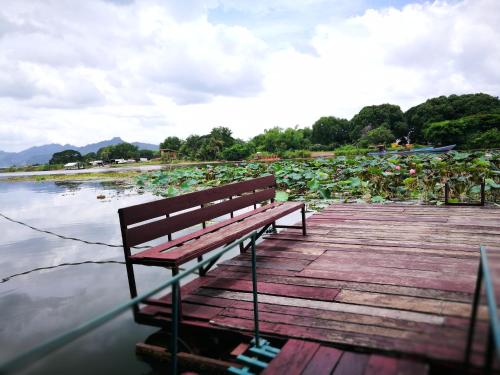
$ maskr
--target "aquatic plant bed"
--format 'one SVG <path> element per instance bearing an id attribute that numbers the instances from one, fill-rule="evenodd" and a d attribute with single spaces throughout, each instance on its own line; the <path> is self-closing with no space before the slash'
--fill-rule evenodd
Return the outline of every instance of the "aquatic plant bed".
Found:
<path id="1" fill-rule="evenodd" d="M 492 251 L 500 251 L 500 212 L 497 208 L 387 205 L 359 205 L 335 204 L 307 218 L 308 235 L 304 237 L 299 230 L 292 229 L 269 235 L 257 247 L 257 262 L 260 328 L 266 338 L 292 338 L 316 342 L 330 347 L 417 359 L 429 364 L 431 371 L 462 366 L 471 306 L 478 266 L 480 243 Z M 183 326 L 195 327 L 212 330 L 214 337 L 220 329 L 251 334 L 253 327 L 251 268 L 250 254 L 243 254 L 219 264 L 217 268 L 183 287 Z M 141 314 L 143 323 L 162 326 L 170 319 L 169 296 L 164 296 L 162 305 L 145 307 Z M 487 312 L 485 306 L 481 306 L 472 360 L 477 366 L 483 361 Z M 500 280 L 494 280 L 498 289 Z"/>
<path id="2" fill-rule="evenodd" d="M 342 202 L 353 201 L 372 203 L 383 203 L 387 201 L 412 201 L 423 203 L 439 204 L 444 202 L 444 186 L 447 181 L 450 187 L 450 202 L 468 201 L 479 201 L 481 188 L 480 183 L 485 181 L 486 202 L 498 202 L 500 195 L 500 153 L 497 151 L 468 153 L 464 152 L 451 152 L 447 154 L 427 155 L 358 156 L 351 157 L 341 156 L 329 159 L 293 160 L 268 163 L 243 163 L 235 165 L 216 165 L 200 167 L 181 168 L 165 171 L 159 171 L 141 175 L 135 180 L 138 186 L 164 196 L 173 196 L 196 190 L 269 174 L 275 174 L 280 192 L 277 198 L 283 200 L 296 200 L 331 199 Z"/>

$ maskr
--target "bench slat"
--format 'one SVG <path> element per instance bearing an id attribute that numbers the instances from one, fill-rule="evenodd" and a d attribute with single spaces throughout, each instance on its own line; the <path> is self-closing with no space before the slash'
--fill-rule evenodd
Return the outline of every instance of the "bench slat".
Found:
<path id="1" fill-rule="evenodd" d="M 263 206 L 257 208 L 257 209 L 249 211 L 230 219 L 219 222 L 209 226 L 206 228 L 197 230 L 191 233 L 185 235 L 142 251 L 136 254 L 137 255 L 136 259 L 143 258 L 153 257 L 157 254 L 165 251 L 169 249 L 180 245 L 207 234 L 218 230 L 224 227 L 254 215 L 262 211 L 265 211 L 282 203 L 276 202 Z"/>
<path id="2" fill-rule="evenodd" d="M 249 233 L 257 229 L 269 224 L 286 215 L 303 207 L 305 203 L 299 202 L 285 202 L 274 205 L 267 210 L 248 217 L 243 220 L 224 227 L 223 231 L 212 232 L 202 236 L 197 240 L 163 253 L 159 250 L 154 254 L 149 250 L 134 255 L 130 258 L 133 263 L 151 264 L 167 266 L 174 266 L 182 264 L 214 249 L 236 240 Z M 147 253 L 147 258 L 140 254 Z"/>
<path id="3" fill-rule="evenodd" d="M 149 223 L 143 224 L 132 228 L 126 229 L 126 245 L 130 247 L 140 244 L 145 243 L 157 238 L 162 237 L 180 230 L 191 227 L 195 225 L 246 207 L 250 206 L 255 203 L 259 203 L 274 198 L 275 194 L 275 189 L 267 189 L 250 194 L 202 208 L 186 212 Z"/>
<path id="4" fill-rule="evenodd" d="M 276 183 L 274 175 L 270 175 L 250 180 L 234 183 L 178 196 L 122 208 L 118 210 L 122 226 L 128 226 L 166 215 L 226 198 L 257 190 L 274 187 Z"/>

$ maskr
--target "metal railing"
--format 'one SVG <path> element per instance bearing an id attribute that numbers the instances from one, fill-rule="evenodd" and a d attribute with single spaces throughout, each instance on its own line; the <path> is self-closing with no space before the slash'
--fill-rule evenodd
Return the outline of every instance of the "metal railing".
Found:
<path id="1" fill-rule="evenodd" d="M 172 287 L 172 308 L 171 329 L 172 331 L 170 345 L 171 359 L 171 368 L 172 374 L 178 374 L 178 361 L 177 354 L 178 350 L 179 318 L 180 306 L 181 302 L 179 298 L 180 294 L 180 281 L 184 278 L 200 269 L 202 267 L 219 258 L 224 254 L 248 240 L 250 241 L 252 256 L 252 274 L 254 317 L 254 333 L 256 345 L 260 345 L 258 318 L 258 298 L 256 268 L 256 247 L 257 231 L 253 232 L 237 241 L 227 245 L 223 248 L 204 260 L 176 275 L 164 283 L 151 290 L 117 306 L 110 310 L 92 319 L 87 321 L 68 331 L 40 344 L 12 359 L 0 365 L 0 375 L 5 375 L 10 374 L 29 366 L 49 354 L 57 350 L 98 327 L 122 314 L 150 297 L 169 287 Z"/>
<path id="2" fill-rule="evenodd" d="M 484 281 L 488 309 L 489 323 L 484 364 L 484 372 L 491 373 L 494 351 L 498 360 L 500 357 L 500 323 L 498 315 L 497 306 L 493 281 L 491 277 L 487 251 L 485 247 L 481 245 L 480 250 L 480 259 L 478 273 L 475 290 L 469 328 L 467 343 L 465 354 L 465 364 L 468 369 L 470 362 L 474 336 L 483 281 Z"/>

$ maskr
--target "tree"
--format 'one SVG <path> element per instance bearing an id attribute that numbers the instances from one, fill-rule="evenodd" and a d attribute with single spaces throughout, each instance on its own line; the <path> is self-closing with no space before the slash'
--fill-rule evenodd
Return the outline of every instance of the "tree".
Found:
<path id="1" fill-rule="evenodd" d="M 64 164 L 74 162 L 79 162 L 83 160 L 81 153 L 75 150 L 74 150 L 68 149 L 70 150 L 66 150 L 59 152 L 53 154 L 51 160 L 50 158 L 49 164 Z"/>
<path id="2" fill-rule="evenodd" d="M 342 119 L 330 116 L 331 117 L 322 117 L 313 124 L 312 128 L 311 141 L 316 144 L 328 145 L 333 144 L 341 145 L 347 143 L 350 139 L 349 131 L 350 125 L 349 121 L 345 119 Z"/>
<path id="3" fill-rule="evenodd" d="M 211 138 L 222 145 L 222 149 L 223 148 L 229 147 L 233 145 L 235 140 L 232 136 L 232 132 L 229 128 L 225 127 L 216 127 L 214 128 L 213 128 L 209 135 L 209 138 Z"/>
<path id="4" fill-rule="evenodd" d="M 372 144 L 372 145 L 383 144 L 388 144 L 394 141 L 394 134 L 390 130 L 383 126 L 371 130 L 366 133 L 360 140 L 360 145 L 365 146 Z"/>
<path id="5" fill-rule="evenodd" d="M 275 153 L 279 153 L 290 150 L 307 149 L 310 144 L 310 140 L 304 136 L 304 129 L 290 128 L 284 129 L 277 127 L 269 129 L 266 129 L 263 134 L 260 134 L 252 139 L 251 143 L 253 144 L 258 151 L 263 151 Z"/>
<path id="6" fill-rule="evenodd" d="M 139 157 L 142 158 L 153 159 L 155 156 L 155 151 L 146 149 L 143 149 L 139 150 Z"/>
<path id="7" fill-rule="evenodd" d="M 97 156 L 103 160 L 108 161 L 112 159 L 135 159 L 139 158 L 139 152 L 138 147 L 129 143 L 125 142 L 117 145 L 107 146 L 102 148 L 97 151 Z"/>
<path id="8" fill-rule="evenodd" d="M 195 159 L 198 151 L 201 147 L 204 137 L 203 137 L 196 135 L 192 135 L 188 137 L 187 137 L 185 141 L 186 142 L 183 142 L 179 150 L 180 154 L 190 159 Z"/>
<path id="9" fill-rule="evenodd" d="M 427 123 L 423 129 L 423 135 L 424 139 L 437 145 L 444 145 L 455 144 L 460 148 L 481 148 L 496 147 L 496 131 L 500 131 L 500 114 L 476 114 L 478 115 L 467 116 L 454 120 L 448 120 L 437 122 Z M 483 135 L 487 133 L 494 138 L 489 139 Z"/>
<path id="10" fill-rule="evenodd" d="M 126 159 L 137 159 L 139 156 L 139 151 L 137 146 L 124 142 L 126 143 L 123 143 L 112 146 L 111 157 L 113 159 L 117 159 L 121 158 Z"/>
<path id="11" fill-rule="evenodd" d="M 168 149 L 172 150 L 177 151 L 182 147 L 183 141 L 179 138 L 175 136 L 171 136 L 169 137 L 168 137 L 159 145 L 160 149 Z"/>
<path id="12" fill-rule="evenodd" d="M 222 156 L 224 160 L 236 161 L 245 159 L 252 154 L 254 150 L 251 145 L 242 141 L 238 141 L 231 146 L 232 147 L 227 148 L 222 151 Z"/>
<path id="13" fill-rule="evenodd" d="M 481 93 L 475 94 L 442 96 L 429 99 L 423 103 L 411 108 L 405 113 L 405 117 L 408 124 L 412 141 L 422 142 L 427 140 L 424 134 L 424 127 L 428 124 L 442 121 L 459 119 L 463 117 L 477 114 L 496 113 L 500 113 L 500 100 L 496 97 Z"/>
<path id="14" fill-rule="evenodd" d="M 351 138 L 354 142 L 370 131 L 382 126 L 391 131 L 397 139 L 408 135 L 408 127 L 404 115 L 399 106 L 390 104 L 367 106 L 361 109 L 359 113 L 352 118 L 351 123 Z"/>
<path id="15" fill-rule="evenodd" d="M 83 157 L 83 159 L 87 162 L 92 161 L 97 159 L 97 154 L 94 152 L 90 152 L 86 154 Z"/>

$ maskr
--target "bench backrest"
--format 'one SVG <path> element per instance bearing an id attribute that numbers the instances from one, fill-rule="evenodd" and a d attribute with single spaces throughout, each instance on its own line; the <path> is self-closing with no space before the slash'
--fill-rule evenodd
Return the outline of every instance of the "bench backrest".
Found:
<path id="1" fill-rule="evenodd" d="M 275 199 L 275 176 L 270 175 L 250 180 L 230 184 L 178 196 L 122 208 L 118 210 L 124 247 L 129 248 L 159 238 L 204 222 L 262 202 Z M 199 206 L 200 208 L 172 215 L 177 212 L 194 208 Z"/>

